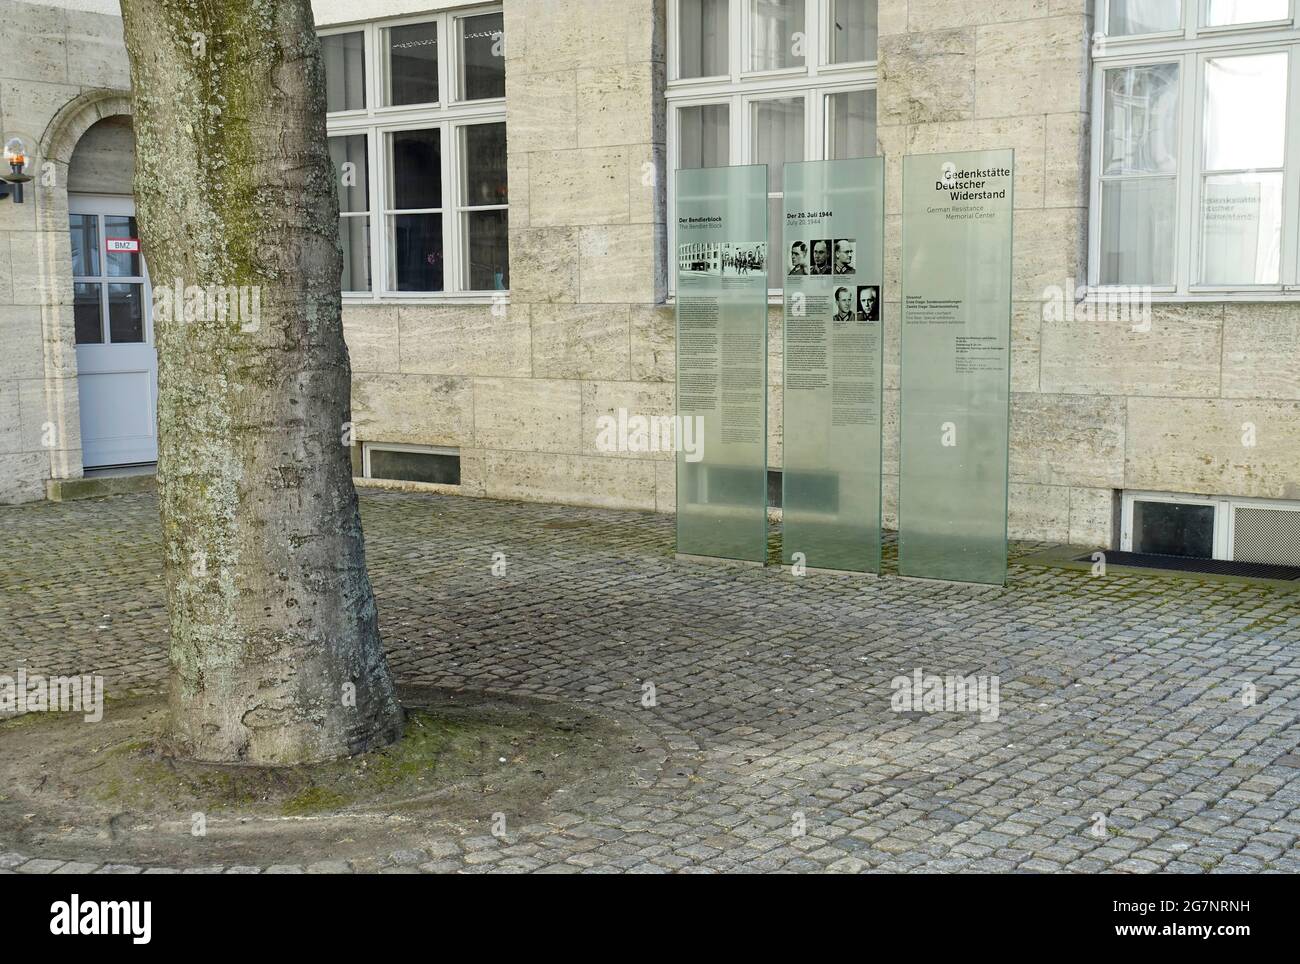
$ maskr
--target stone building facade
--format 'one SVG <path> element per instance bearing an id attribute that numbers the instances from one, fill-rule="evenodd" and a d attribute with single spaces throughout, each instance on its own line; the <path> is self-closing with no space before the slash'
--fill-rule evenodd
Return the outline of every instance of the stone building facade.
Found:
<path id="1" fill-rule="evenodd" d="M 1142 492 L 1249 500 L 1300 500 L 1300 290 L 1294 286 L 1296 184 L 1287 168 L 1280 283 L 1236 289 L 1154 291 L 1144 325 L 1074 310 L 1075 286 L 1098 280 L 1101 111 L 1107 66 L 1167 57 L 1160 46 L 1103 35 L 1118 28 L 1116 4 L 1086 0 L 881 0 L 873 2 L 876 58 L 832 76 L 833 83 L 874 91 L 871 126 L 848 132 L 887 157 L 885 327 L 885 516 L 892 528 L 897 506 L 901 161 L 904 154 L 1011 147 L 1016 151 L 1010 534 L 1014 537 L 1118 548 L 1123 493 Z M 363 7 L 330 0 L 316 4 L 322 35 L 417 22 L 426 15 L 469 15 L 502 13 L 508 229 L 508 287 L 424 296 L 406 290 L 345 296 L 344 324 L 352 358 L 358 475 L 366 474 L 365 445 L 427 448 L 459 456 L 458 484 L 429 486 L 470 496 L 674 511 L 674 464 L 669 453 L 602 452 L 597 421 L 622 409 L 648 416 L 673 414 L 675 402 L 671 173 L 683 156 L 677 106 L 747 97 L 744 85 L 681 85 L 685 14 L 673 0 L 505 0 L 501 4 L 376 0 Z M 0 306 L 6 347 L 0 372 L 0 497 L 8 501 L 41 498 L 50 479 L 77 478 L 83 470 L 67 227 L 69 190 L 121 191 L 128 80 L 119 19 L 109 13 L 0 0 L 0 130 L 33 138 L 56 176 L 23 207 L 0 201 Z M 781 468 L 781 307 L 769 308 L 769 462 Z M 1282 49 L 1300 36 L 1292 19 L 1245 32 L 1232 52 Z M 385 114 L 331 117 L 331 133 L 387 137 Z M 1145 243 L 1181 249 L 1193 212 L 1178 193 L 1175 235 Z M 806 22 L 828 26 L 833 0 L 806 0 Z M 742 0 L 719 0 L 751 33 L 753 9 Z M 820 145 L 830 122 L 817 107 L 805 142 Z M 452 108 L 444 129 L 493 116 Z M 1053 292 L 1066 292 L 1070 321 L 1050 309 Z M 378 211 L 379 197 L 365 201 L 368 219 L 403 218 Z M 1202 123 L 1184 106 L 1185 138 Z M 738 25 L 725 41 L 745 55 Z"/>

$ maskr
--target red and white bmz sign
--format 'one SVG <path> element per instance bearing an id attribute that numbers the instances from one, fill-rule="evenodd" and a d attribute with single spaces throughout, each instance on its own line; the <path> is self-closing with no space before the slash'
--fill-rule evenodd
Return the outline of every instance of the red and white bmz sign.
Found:
<path id="1" fill-rule="evenodd" d="M 106 238 L 106 250 L 110 253 L 118 252 L 135 253 L 139 253 L 140 249 L 140 244 L 139 239 L 131 238 Z"/>

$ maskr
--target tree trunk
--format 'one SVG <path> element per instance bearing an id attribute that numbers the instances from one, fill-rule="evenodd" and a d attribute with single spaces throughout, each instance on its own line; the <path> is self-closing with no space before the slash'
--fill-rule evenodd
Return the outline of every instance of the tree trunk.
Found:
<path id="1" fill-rule="evenodd" d="M 379 635 L 350 463 L 350 364 L 342 334 L 337 194 L 326 144 L 323 70 L 309 0 L 121 0 L 130 61 L 136 150 L 135 193 L 140 234 L 155 293 L 155 331 L 159 360 L 159 485 L 169 614 L 171 675 L 168 740 L 179 752 L 204 760 L 286 765 L 357 753 L 399 738 L 403 722 Z"/>

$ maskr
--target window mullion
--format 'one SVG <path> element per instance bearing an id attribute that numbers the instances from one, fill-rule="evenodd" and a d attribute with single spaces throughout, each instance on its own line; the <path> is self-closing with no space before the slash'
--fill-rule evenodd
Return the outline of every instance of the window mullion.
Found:
<path id="1" fill-rule="evenodd" d="M 1177 209 L 1175 216 L 1177 247 L 1175 284 L 1178 292 L 1185 293 L 1189 291 L 1196 273 L 1195 261 L 1199 250 L 1197 238 L 1200 165 L 1198 155 L 1202 132 L 1198 107 L 1200 87 L 1198 55 L 1188 54 L 1180 58 L 1180 116 Z"/>
<path id="2" fill-rule="evenodd" d="M 447 123 L 441 127 L 442 153 L 441 177 L 443 202 L 442 207 L 443 259 L 444 264 L 443 281 L 443 290 L 449 292 L 459 292 L 463 290 L 461 242 L 462 222 L 460 188 L 462 181 L 461 125 Z"/>
<path id="3" fill-rule="evenodd" d="M 1287 120 L 1283 175 L 1283 220 L 1282 256 L 1279 279 L 1282 286 L 1295 286 L 1300 278 L 1298 263 L 1300 259 L 1300 216 L 1296 215 L 1300 202 L 1300 125 L 1295 119 L 1300 108 L 1300 45 L 1293 45 L 1289 51 L 1288 65 Z"/>

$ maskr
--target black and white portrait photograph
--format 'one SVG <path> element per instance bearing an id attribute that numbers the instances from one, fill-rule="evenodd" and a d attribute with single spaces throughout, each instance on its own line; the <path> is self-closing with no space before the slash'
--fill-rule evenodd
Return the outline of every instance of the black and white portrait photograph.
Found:
<path id="1" fill-rule="evenodd" d="M 790 264 L 787 272 L 789 276 L 805 276 L 809 274 L 809 244 L 805 241 L 796 241 L 790 246 Z"/>
<path id="2" fill-rule="evenodd" d="M 834 297 L 836 310 L 832 320 L 839 321 L 848 321 L 855 320 L 855 312 L 853 300 L 854 291 L 852 287 L 842 285 L 835 288 Z"/>
<path id="3" fill-rule="evenodd" d="M 855 262 L 856 241 L 852 239 L 836 239 L 833 243 L 833 273 L 837 275 L 850 275 L 856 272 Z"/>
<path id="4" fill-rule="evenodd" d="M 856 319 L 862 321 L 880 321 L 879 287 L 873 285 L 857 286 L 856 313 Z"/>
<path id="5" fill-rule="evenodd" d="M 809 273 L 815 275 L 827 275 L 832 273 L 831 260 L 832 241 L 828 239 L 819 239 L 811 242 L 811 263 Z"/>

